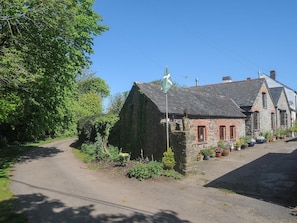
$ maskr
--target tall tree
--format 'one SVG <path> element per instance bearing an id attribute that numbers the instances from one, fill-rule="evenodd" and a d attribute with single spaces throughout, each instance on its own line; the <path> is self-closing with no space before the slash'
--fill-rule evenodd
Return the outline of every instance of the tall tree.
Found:
<path id="1" fill-rule="evenodd" d="M 80 79 L 77 83 L 78 90 L 77 95 L 78 93 L 76 100 L 77 98 L 74 108 L 75 116 L 77 121 L 78 121 L 82 118 L 89 116 L 99 115 L 103 113 L 103 109 L 102 102 L 105 97 L 109 96 L 110 92 L 109 90 L 109 86 L 106 84 L 104 80 L 98 77 L 93 77 L 92 75 L 92 77 Z"/>
<path id="2" fill-rule="evenodd" d="M 127 91 L 120 93 L 116 93 L 116 94 L 110 97 L 109 104 L 107 111 L 108 114 L 114 114 L 119 115 L 120 112 L 128 96 L 129 92 Z"/>
<path id="3" fill-rule="evenodd" d="M 105 82 L 104 80 L 98 77 L 92 77 L 94 78 L 89 78 L 85 80 L 81 81 L 78 82 L 78 90 L 79 94 L 83 94 L 92 92 L 98 95 L 103 98 L 104 98 L 110 95 L 109 87 Z"/>
<path id="4" fill-rule="evenodd" d="M 1 0 L 0 5 L 0 89 L 0 126 L 14 126 L 11 131 L 17 136 L 21 136 L 25 139 L 35 138 L 45 134 L 55 134 L 63 129 L 67 128 L 72 124 L 73 116 L 71 109 L 73 105 L 73 91 L 75 87 L 75 75 L 90 64 L 89 56 L 92 52 L 93 37 L 109 29 L 105 26 L 98 24 L 102 19 L 92 8 L 93 0 L 15 0 L 5 1 Z M 2 134 L 6 131 L 2 129 Z"/>

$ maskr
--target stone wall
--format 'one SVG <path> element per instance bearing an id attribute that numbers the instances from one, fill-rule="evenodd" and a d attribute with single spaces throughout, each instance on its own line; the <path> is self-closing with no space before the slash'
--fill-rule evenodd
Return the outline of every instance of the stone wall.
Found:
<path id="1" fill-rule="evenodd" d="M 264 83 L 259 93 L 258 94 L 253 106 L 252 109 L 253 112 L 259 112 L 260 116 L 260 125 L 258 129 L 254 129 L 254 136 L 256 137 L 260 134 L 268 131 L 272 132 L 271 113 L 276 113 L 275 109 L 274 104 L 271 97 L 269 92 Z M 266 95 L 267 102 L 267 106 L 263 108 L 262 93 L 265 93 Z"/>
<path id="2" fill-rule="evenodd" d="M 172 148 L 175 153 L 175 157 L 177 162 L 176 169 L 184 174 L 186 174 L 197 171 L 197 162 L 196 158 L 201 149 L 206 149 L 212 146 L 216 146 L 219 140 L 219 126 L 223 125 L 226 126 L 226 142 L 231 143 L 242 136 L 245 136 L 245 119 L 189 119 L 189 124 L 188 131 L 182 131 L 184 129 L 176 130 L 176 124 L 182 125 L 182 119 L 172 121 L 170 127 L 171 125 L 170 143 Z M 207 129 L 207 134 L 205 142 L 198 142 L 198 138 L 197 127 L 200 125 L 205 125 Z M 236 139 L 231 140 L 230 135 L 229 128 L 231 125 L 236 127 Z"/>

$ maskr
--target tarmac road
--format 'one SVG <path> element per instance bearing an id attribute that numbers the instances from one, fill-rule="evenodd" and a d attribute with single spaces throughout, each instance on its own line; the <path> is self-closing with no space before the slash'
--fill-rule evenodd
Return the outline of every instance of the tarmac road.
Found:
<path id="1" fill-rule="evenodd" d="M 12 173 L 12 182 L 11 189 L 19 201 L 18 211 L 27 214 L 30 223 L 70 222 L 68 223 L 97 222 L 103 223 L 112 222 L 160 222 L 164 223 L 175 222 L 219 223 L 282 222 L 297 222 L 297 218 L 290 206 L 295 205 L 296 199 L 290 199 L 296 195 L 297 179 L 295 171 L 297 168 L 296 141 L 257 145 L 251 149 L 233 152 L 227 157 L 217 158 L 207 161 L 201 161 L 197 163 L 197 174 L 178 181 L 163 182 L 150 180 L 141 182 L 136 180 L 122 177 L 112 177 L 103 172 L 88 169 L 86 165 L 74 157 L 69 146 L 74 140 L 64 140 L 33 149 L 16 164 Z M 268 193 L 274 193 L 271 197 Z M 282 160 L 287 164 L 282 164 Z"/>

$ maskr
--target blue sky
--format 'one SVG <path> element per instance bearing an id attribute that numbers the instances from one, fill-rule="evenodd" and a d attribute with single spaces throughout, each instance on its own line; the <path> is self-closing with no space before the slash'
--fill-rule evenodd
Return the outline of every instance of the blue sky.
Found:
<path id="1" fill-rule="evenodd" d="M 97 13 L 103 17 L 101 24 L 109 26 L 109 30 L 96 37 L 94 43 L 95 54 L 91 55 L 92 65 L 91 70 L 96 72 L 96 76 L 102 78 L 109 85 L 112 96 L 116 93 L 130 90 L 134 81 L 148 82 L 162 78 L 167 65 L 173 80 L 182 86 L 195 86 L 195 78 L 199 78 L 198 85 L 202 85 L 222 82 L 222 76 L 231 76 L 233 81 L 241 80 L 258 77 L 258 72 L 269 74 L 270 70 L 276 70 L 276 79 L 297 91 L 297 0 L 291 0 L 204 0 L 96 0 L 94 8 Z"/>

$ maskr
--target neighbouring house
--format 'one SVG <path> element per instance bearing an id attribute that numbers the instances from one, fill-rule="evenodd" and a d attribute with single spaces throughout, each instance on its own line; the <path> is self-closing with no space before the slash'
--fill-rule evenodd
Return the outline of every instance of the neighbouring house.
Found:
<path id="1" fill-rule="evenodd" d="M 260 77 L 265 79 L 269 87 L 269 88 L 280 87 L 284 87 L 284 89 L 286 94 L 290 109 L 290 115 L 288 119 L 289 121 L 289 127 L 290 125 L 291 127 L 296 120 L 297 113 L 296 115 L 297 105 L 297 91 L 283 84 L 276 80 L 276 73 L 273 69 L 271 72 L 270 70 L 270 76 L 266 75 L 267 74 L 262 74 Z"/>
<path id="2" fill-rule="evenodd" d="M 272 129 L 275 131 L 280 128 L 285 129 L 287 129 L 289 126 L 290 121 L 288 120 L 290 116 L 290 109 L 287 97 L 285 91 L 283 87 L 274 87 L 276 88 L 271 88 L 269 89 L 271 93 L 275 106 L 276 112 L 274 113 L 272 113 Z"/>
<path id="3" fill-rule="evenodd" d="M 166 121 L 169 121 L 169 133 L 170 145 L 175 153 L 176 165 L 176 169 L 184 174 L 195 170 L 196 166 L 196 156 L 201 149 L 216 145 L 220 139 L 231 143 L 245 134 L 245 122 L 246 116 L 241 108 L 230 98 L 205 92 L 198 91 L 194 88 L 176 88 L 172 87 L 167 93 L 168 103 L 168 116 L 169 120 L 166 120 L 166 99 L 165 95 L 161 90 L 161 86 L 157 84 L 135 82 L 126 100 L 120 113 L 120 119 L 117 125 L 117 146 L 121 147 L 123 151 L 131 153 L 132 158 L 143 157 L 160 161 L 166 148 Z M 263 87 L 263 91 L 267 88 Z"/>
<path id="4" fill-rule="evenodd" d="M 276 117 L 276 110 L 273 99 L 267 84 L 264 78 L 253 79 L 249 78 L 243 81 L 235 81 L 233 82 L 230 76 L 226 77 L 223 77 L 223 83 L 215 84 L 193 87 L 198 92 L 205 92 L 213 94 L 220 95 L 233 99 L 236 104 L 243 110 L 247 118 L 245 123 L 246 129 L 245 131 L 247 135 L 251 136 L 254 138 L 258 137 L 261 133 L 268 132 L 272 132 L 274 128 L 275 121 L 274 120 Z"/>

